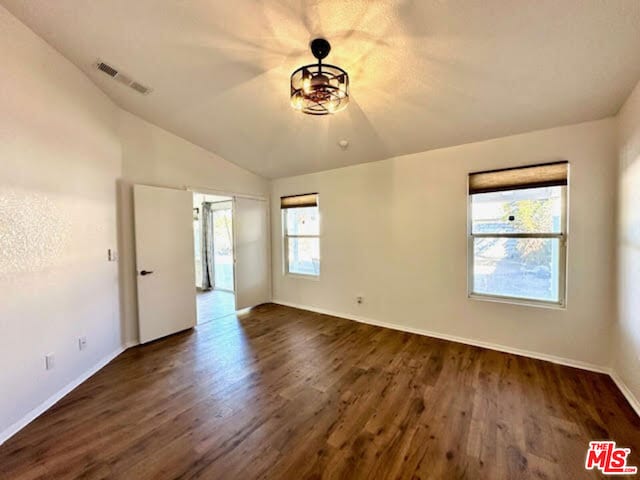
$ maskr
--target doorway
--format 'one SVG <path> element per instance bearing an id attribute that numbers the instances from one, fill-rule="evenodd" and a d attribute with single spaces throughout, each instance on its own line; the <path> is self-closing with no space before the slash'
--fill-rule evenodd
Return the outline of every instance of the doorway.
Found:
<path id="1" fill-rule="evenodd" d="M 233 198 L 209 194 L 193 193 L 193 200 L 194 242 L 197 302 L 197 320 L 198 324 L 215 320 L 228 315 L 235 313 L 235 293 L 234 250 L 233 231 L 234 227 L 233 210 Z"/>

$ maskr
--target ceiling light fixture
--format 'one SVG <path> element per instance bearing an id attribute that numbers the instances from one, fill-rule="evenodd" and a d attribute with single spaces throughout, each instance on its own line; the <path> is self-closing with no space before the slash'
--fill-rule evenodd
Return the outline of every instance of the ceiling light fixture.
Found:
<path id="1" fill-rule="evenodd" d="M 290 82 L 291 96 L 291 103 L 293 108 L 304 113 L 314 115 L 323 115 L 332 114 L 344 109 L 349 104 L 349 78 L 346 71 L 336 66 L 328 64 L 322 64 L 322 60 L 329 54 L 331 47 L 328 41 L 322 38 L 317 38 L 312 41 L 310 45 L 312 53 L 318 60 L 318 64 L 311 64 L 299 68 L 292 73 Z"/>

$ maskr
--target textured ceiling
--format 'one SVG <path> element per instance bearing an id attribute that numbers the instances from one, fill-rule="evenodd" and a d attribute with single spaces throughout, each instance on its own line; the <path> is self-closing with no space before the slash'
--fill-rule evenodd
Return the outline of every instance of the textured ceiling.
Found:
<path id="1" fill-rule="evenodd" d="M 640 0 L 468 0 L 464 1 L 226 0 L 120 0 L 98 1 L 68 0 L 0 0 L 8 9 L 83 70 L 121 107 L 265 177 L 280 177 L 382 159 L 388 157 L 614 115 L 640 77 Z M 313 60 L 308 48 L 310 39 L 324 35 L 334 47 L 327 61 L 342 66 L 350 73 L 352 101 L 347 110 L 334 116 L 310 117 L 291 110 L 288 99 L 288 77 L 295 68 Z M 93 64 L 99 57 L 155 90 L 145 97 L 94 70 Z M 349 148 L 343 151 L 338 145 L 340 139 L 349 139 Z"/>

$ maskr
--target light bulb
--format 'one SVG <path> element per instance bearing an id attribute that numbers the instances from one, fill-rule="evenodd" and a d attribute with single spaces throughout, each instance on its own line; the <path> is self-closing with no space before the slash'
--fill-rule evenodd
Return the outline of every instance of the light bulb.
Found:
<path id="1" fill-rule="evenodd" d="M 311 86 L 311 82 L 310 78 L 306 77 L 305 76 L 302 83 L 304 92 L 307 94 L 310 92 Z"/>
<path id="2" fill-rule="evenodd" d="M 334 113 L 337 107 L 337 103 L 336 102 L 332 100 L 333 101 L 329 101 L 327 105 L 327 109 L 330 113 Z"/>
<path id="3" fill-rule="evenodd" d="M 296 96 L 292 98 L 291 103 L 294 109 L 298 110 L 302 110 L 303 106 L 303 101 L 301 96 L 300 95 L 296 95 Z"/>

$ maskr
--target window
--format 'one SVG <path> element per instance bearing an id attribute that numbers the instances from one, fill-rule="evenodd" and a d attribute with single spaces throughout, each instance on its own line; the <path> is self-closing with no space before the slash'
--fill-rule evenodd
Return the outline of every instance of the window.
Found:
<path id="1" fill-rule="evenodd" d="M 320 224 L 318 202 L 318 193 L 282 197 L 281 202 L 284 244 L 285 272 L 291 274 L 318 277 L 320 273 Z"/>
<path id="2" fill-rule="evenodd" d="M 566 217 L 568 164 L 564 162 L 550 164 L 470 174 L 469 179 L 469 291 L 471 296 L 562 306 L 565 301 L 566 251 L 567 240 Z"/>

